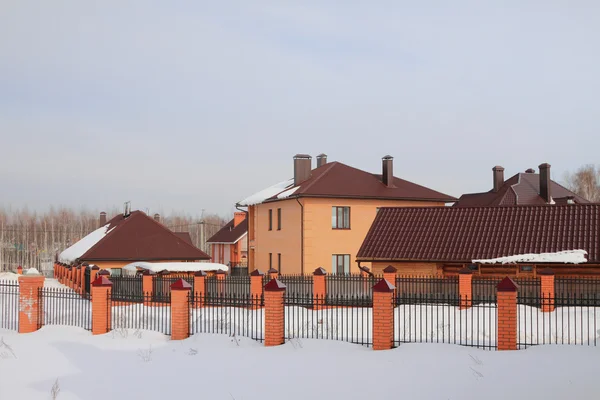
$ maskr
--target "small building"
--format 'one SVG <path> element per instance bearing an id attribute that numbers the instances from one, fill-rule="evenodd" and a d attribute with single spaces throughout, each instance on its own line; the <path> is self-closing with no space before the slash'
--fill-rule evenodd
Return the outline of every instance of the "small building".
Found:
<path id="1" fill-rule="evenodd" d="M 244 270 L 243 272 L 247 273 L 247 242 L 248 224 L 245 212 L 236 212 L 233 219 L 228 223 L 207 241 L 211 246 L 212 262 L 228 265 L 232 267 L 232 274 L 237 275 L 236 271 Z"/>
<path id="2" fill-rule="evenodd" d="M 257 269 L 264 271 L 274 268 L 282 274 L 310 274 L 316 267 L 323 267 L 330 273 L 343 274 L 360 272 L 352 263 L 379 207 L 444 207 L 446 203 L 455 202 L 456 198 L 393 176 L 393 158 L 385 155 L 381 162 L 381 173 L 370 173 L 339 162 L 328 162 L 325 153 L 317 156 L 316 168 L 312 166 L 311 155 L 297 154 L 293 159 L 293 178 L 286 180 L 262 190 L 239 202 L 237 207 L 248 207 L 248 249 L 249 271 Z"/>
<path id="3" fill-rule="evenodd" d="M 557 275 L 582 276 L 600 276 L 600 204 L 567 204 L 559 205 L 484 207 L 404 208 L 384 208 L 380 210 L 363 242 L 356 259 L 358 264 L 370 262 L 375 273 L 380 273 L 390 264 L 398 269 L 398 274 L 430 276 L 453 276 L 462 268 L 469 267 L 476 275 L 499 276 L 536 276 L 538 270 L 551 266 Z"/>
<path id="4" fill-rule="evenodd" d="M 590 202 L 550 179 L 550 165 L 545 163 L 538 166 L 540 174 L 536 174 L 534 169 L 528 169 L 523 173 L 518 173 L 504 181 L 504 168 L 500 166 L 493 167 L 493 185 L 491 190 L 487 192 L 466 194 L 462 195 L 453 207 L 503 206 L 522 205 L 567 204 L 586 204 Z"/>
<path id="5" fill-rule="evenodd" d="M 199 249 L 192 244 L 188 234 L 175 233 L 159 222 L 159 218 L 152 218 L 141 211 L 126 212 L 119 214 L 107 222 L 105 213 L 101 213 L 98 228 L 59 254 L 58 262 L 69 265 L 77 265 L 85 263 L 97 266 L 101 269 L 110 269 L 117 274 L 123 266 L 136 261 L 163 262 L 194 262 L 210 260 L 210 256 Z"/>

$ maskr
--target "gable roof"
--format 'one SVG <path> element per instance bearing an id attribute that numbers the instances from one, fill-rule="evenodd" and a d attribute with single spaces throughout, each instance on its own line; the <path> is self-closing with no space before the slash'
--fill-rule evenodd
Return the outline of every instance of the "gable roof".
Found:
<path id="1" fill-rule="evenodd" d="M 310 197 L 351 198 L 401 200 L 414 200 L 444 202 L 455 202 L 456 198 L 399 178 L 394 177 L 392 187 L 387 187 L 382 181 L 382 175 L 374 174 L 337 162 L 331 162 L 311 170 L 311 177 L 296 187 L 293 179 L 287 180 L 265 189 L 239 202 L 239 206 L 246 206 L 289 198 Z"/>
<path id="2" fill-rule="evenodd" d="M 539 178 L 539 174 L 533 173 L 519 173 L 506 180 L 496 193 L 492 190 L 487 192 L 466 194 L 462 195 L 454 205 L 456 207 L 493 206 L 518 205 L 541 205 L 546 204 L 545 200 L 540 196 Z M 550 184 L 551 195 L 555 203 L 567 203 L 567 197 L 572 196 L 575 203 L 580 204 L 586 204 L 590 202 L 577 195 L 551 179 Z"/>
<path id="3" fill-rule="evenodd" d="M 188 243 L 193 245 L 193 243 L 189 232 L 173 232 L 176 236 L 185 241 Z"/>
<path id="4" fill-rule="evenodd" d="M 217 243 L 232 244 L 236 243 L 247 234 L 248 228 L 248 224 L 246 218 L 235 227 L 234 226 L 234 221 L 233 219 L 228 223 L 207 241 L 207 243 Z"/>
<path id="5" fill-rule="evenodd" d="M 184 239 L 141 211 L 134 211 L 126 218 L 121 214 L 110 220 L 104 228 L 105 234 L 93 245 L 75 258 L 81 262 L 86 261 L 142 261 L 165 260 L 210 260 L 209 256 L 191 244 L 191 240 Z M 81 240 L 84 241 L 94 232 Z M 77 246 L 76 242 L 72 247 Z"/>
<path id="6" fill-rule="evenodd" d="M 600 204 L 567 205 L 516 206 L 506 207 L 467 207 L 381 208 L 376 217 L 357 255 L 358 260 L 403 260 L 449 262 L 470 262 L 476 259 L 487 259 L 525 254 L 552 253 L 569 250 L 585 250 L 588 254 L 588 263 L 600 263 Z"/>

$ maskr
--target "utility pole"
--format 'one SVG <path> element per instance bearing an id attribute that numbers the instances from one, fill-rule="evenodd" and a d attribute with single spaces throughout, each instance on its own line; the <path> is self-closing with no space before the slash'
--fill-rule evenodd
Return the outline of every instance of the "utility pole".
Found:
<path id="1" fill-rule="evenodd" d="M 206 252 L 205 238 L 205 230 L 204 213 L 205 211 L 206 210 L 202 209 L 200 225 L 200 249 L 205 252 Z"/>

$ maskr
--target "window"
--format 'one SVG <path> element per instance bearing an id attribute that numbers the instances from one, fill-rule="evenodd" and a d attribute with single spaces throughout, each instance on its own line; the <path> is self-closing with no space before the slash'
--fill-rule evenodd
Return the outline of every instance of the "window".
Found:
<path id="1" fill-rule="evenodd" d="M 281 208 L 278 208 L 277 211 L 277 230 L 281 230 L 282 223 L 281 218 L 282 213 L 281 212 Z"/>
<path id="2" fill-rule="evenodd" d="M 332 274 L 349 274 L 350 264 L 350 255 L 346 254 L 347 255 L 338 255 L 334 254 L 332 257 Z"/>
<path id="3" fill-rule="evenodd" d="M 272 253 L 269 253 L 269 269 L 273 268 L 272 267 Z"/>
<path id="4" fill-rule="evenodd" d="M 533 266 L 529 265 L 524 265 L 520 266 L 520 271 L 523 272 L 532 272 L 533 270 Z"/>
<path id="5" fill-rule="evenodd" d="M 278 269 L 280 275 L 281 273 L 281 253 L 278 253 Z"/>
<path id="6" fill-rule="evenodd" d="M 332 229 L 350 229 L 350 207 L 335 207 L 335 205 L 332 209 Z"/>
<path id="7" fill-rule="evenodd" d="M 272 229 L 272 217 L 273 217 L 272 213 L 272 209 L 269 209 L 268 214 L 268 230 L 271 231 Z"/>
<path id="8" fill-rule="evenodd" d="M 467 268 L 472 271 L 478 271 L 478 269 L 479 269 L 477 264 L 469 264 Z"/>

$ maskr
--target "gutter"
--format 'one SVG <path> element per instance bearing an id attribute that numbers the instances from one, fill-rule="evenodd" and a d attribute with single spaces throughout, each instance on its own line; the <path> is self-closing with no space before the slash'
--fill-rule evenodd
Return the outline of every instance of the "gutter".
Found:
<path id="1" fill-rule="evenodd" d="M 298 197 L 296 197 L 296 201 L 297 201 L 301 208 L 301 273 L 303 276 L 304 272 L 304 211 L 303 204 L 300 202 Z"/>

